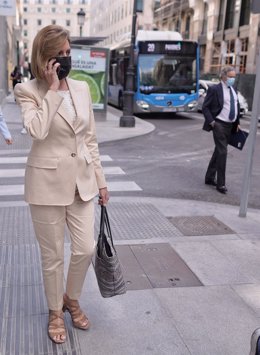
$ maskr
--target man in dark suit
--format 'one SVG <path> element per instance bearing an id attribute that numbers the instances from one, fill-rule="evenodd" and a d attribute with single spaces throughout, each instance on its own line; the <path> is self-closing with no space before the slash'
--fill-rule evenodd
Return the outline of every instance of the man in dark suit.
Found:
<path id="1" fill-rule="evenodd" d="M 205 178 L 205 184 L 215 186 L 218 192 L 225 194 L 227 192 L 225 177 L 227 154 L 227 147 L 231 133 L 237 131 L 239 123 L 239 116 L 240 108 L 237 94 L 233 87 L 235 81 L 236 73 L 234 67 L 228 66 L 221 69 L 221 81 L 219 84 L 210 86 L 206 95 L 202 109 L 205 119 L 203 129 L 207 131 L 213 131 L 213 136 L 215 145 L 215 149 L 209 163 Z"/>
<path id="2" fill-rule="evenodd" d="M 250 354 L 248 355 L 260 355 L 260 328 L 257 328 L 253 333 L 251 337 L 251 341 Z"/>

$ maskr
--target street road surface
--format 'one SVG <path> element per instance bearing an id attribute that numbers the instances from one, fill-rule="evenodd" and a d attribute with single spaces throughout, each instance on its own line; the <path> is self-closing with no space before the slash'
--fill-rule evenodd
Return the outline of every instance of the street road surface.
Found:
<path id="1" fill-rule="evenodd" d="M 232 147 L 229 147 L 227 166 L 226 183 L 228 190 L 227 195 L 222 195 L 213 187 L 204 185 L 204 178 L 206 169 L 213 150 L 213 141 L 212 134 L 202 130 L 203 116 L 199 113 L 185 113 L 172 118 L 167 116 L 161 117 L 155 115 L 144 118 L 156 126 L 155 131 L 145 136 L 119 141 L 100 144 L 101 154 L 107 154 L 113 158 L 113 164 L 124 170 L 126 179 L 133 181 L 143 190 L 130 193 L 141 196 L 172 198 L 198 200 L 236 205 L 240 205 L 240 198 L 245 162 L 247 155 L 246 145 L 242 152 Z M 260 130 L 259 127 L 256 141 L 252 179 L 249 198 L 249 207 L 260 208 L 260 154 L 258 154 L 260 147 Z M 241 118 L 241 128 L 249 130 L 249 118 Z"/>

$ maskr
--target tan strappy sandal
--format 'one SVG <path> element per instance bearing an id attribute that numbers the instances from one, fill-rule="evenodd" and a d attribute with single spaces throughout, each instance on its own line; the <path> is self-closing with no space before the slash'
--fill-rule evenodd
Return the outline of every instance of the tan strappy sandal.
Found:
<path id="1" fill-rule="evenodd" d="M 57 344 L 61 344 L 65 342 L 66 340 L 66 331 L 64 321 L 64 313 L 61 311 L 55 311 L 49 310 L 49 317 L 48 330 L 48 334 L 50 338 L 53 342 Z"/>
<path id="2" fill-rule="evenodd" d="M 86 330 L 90 327 L 90 323 L 87 317 L 81 309 L 77 300 L 71 300 L 65 293 L 63 299 L 64 303 L 63 308 L 64 313 L 66 310 L 70 313 L 74 327 L 84 330 Z"/>

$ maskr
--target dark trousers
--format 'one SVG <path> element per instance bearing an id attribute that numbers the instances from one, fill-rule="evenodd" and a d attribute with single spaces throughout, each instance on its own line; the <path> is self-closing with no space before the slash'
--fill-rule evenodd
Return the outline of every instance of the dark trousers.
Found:
<path id="1" fill-rule="evenodd" d="M 226 170 L 227 150 L 227 146 L 230 138 L 232 127 L 232 123 L 227 122 L 223 122 L 219 120 L 215 120 L 215 125 L 213 129 L 213 136 L 215 144 L 215 149 L 209 163 L 205 178 L 205 180 L 214 180 L 217 174 L 217 186 L 222 187 L 220 186 L 225 186 L 225 174 Z"/>

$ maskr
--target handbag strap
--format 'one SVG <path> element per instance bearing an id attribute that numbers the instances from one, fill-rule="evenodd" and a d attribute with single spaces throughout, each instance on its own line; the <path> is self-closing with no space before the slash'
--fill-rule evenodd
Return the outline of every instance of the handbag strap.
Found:
<path id="1" fill-rule="evenodd" d="M 115 250 L 114 246 L 112 234 L 109 220 L 107 210 L 105 206 L 105 219 L 104 217 L 106 227 L 108 234 L 109 239 L 110 237 L 111 243 L 112 245 Z"/>
<path id="2" fill-rule="evenodd" d="M 102 206 L 101 204 L 101 210 L 100 225 L 100 234 L 104 234 L 105 222 L 105 206 Z"/>
<path id="3" fill-rule="evenodd" d="M 107 211 L 106 206 L 101 205 L 101 209 L 100 226 L 100 235 L 104 237 L 105 227 L 107 231 L 107 236 L 111 241 L 112 246 L 115 250 L 114 246 L 111 229 L 108 215 Z"/>

